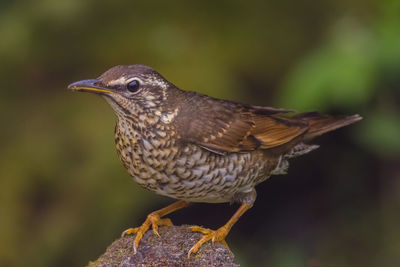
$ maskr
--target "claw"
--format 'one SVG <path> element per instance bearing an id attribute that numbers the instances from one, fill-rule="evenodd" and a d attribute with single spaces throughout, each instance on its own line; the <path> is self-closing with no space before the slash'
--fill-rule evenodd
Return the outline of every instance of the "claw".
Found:
<path id="1" fill-rule="evenodd" d="M 153 233 L 159 237 L 160 237 L 160 234 L 158 232 L 158 227 L 161 226 L 171 226 L 173 225 L 171 220 L 168 218 L 160 219 L 159 216 L 156 222 L 158 223 L 152 223 L 152 225 Z"/>
<path id="2" fill-rule="evenodd" d="M 135 227 L 137 228 L 132 228 L 126 229 L 126 230 L 122 232 L 121 237 L 125 237 L 126 235 L 135 234 L 136 234 L 139 228 L 140 227 Z"/>
<path id="3" fill-rule="evenodd" d="M 172 224 L 171 219 L 165 218 L 162 219 L 160 218 L 170 213 L 188 206 L 190 205 L 190 203 L 182 200 L 179 200 L 166 207 L 159 210 L 153 212 L 148 215 L 144 223 L 139 227 L 134 228 L 130 228 L 126 230 L 122 233 L 122 237 L 131 234 L 136 234 L 134 242 L 134 252 L 136 255 L 137 248 L 141 239 L 151 226 L 154 234 L 160 237 L 158 230 L 158 226 L 171 226 Z"/>
<path id="4" fill-rule="evenodd" d="M 226 224 L 218 229 L 217 230 L 213 230 L 196 226 L 191 227 L 192 231 L 199 232 L 205 235 L 189 250 L 188 254 L 188 258 L 190 258 L 191 253 L 196 253 L 202 245 L 206 242 L 210 240 L 213 242 L 220 242 L 226 246 L 229 250 L 229 248 L 225 240 L 225 238 L 229 232 L 231 228 L 244 213 L 250 208 L 251 208 L 252 204 L 243 203 L 239 208 Z"/>
<path id="5" fill-rule="evenodd" d="M 190 228 L 192 231 L 197 232 L 204 234 L 204 236 L 194 245 L 192 247 L 188 252 L 188 259 L 192 253 L 197 253 L 199 249 L 202 245 L 208 241 L 212 240 L 212 243 L 216 242 L 220 242 L 224 245 L 229 249 L 228 245 L 225 240 L 225 238 L 230 230 L 227 227 L 223 226 L 216 230 L 212 230 L 207 228 L 205 228 L 198 226 L 194 226 Z"/>
<path id="6" fill-rule="evenodd" d="M 172 224 L 171 220 L 168 218 L 161 219 L 158 213 L 157 212 L 153 212 L 148 215 L 147 218 L 143 224 L 139 227 L 134 228 L 130 228 L 126 230 L 122 233 L 122 237 L 132 234 L 136 234 L 136 235 L 133 248 L 134 248 L 134 253 L 136 254 L 139 243 L 142 238 L 147 231 L 149 230 L 150 226 L 152 226 L 153 232 L 156 236 L 160 237 L 159 233 L 158 232 L 158 226 L 171 226 Z"/>

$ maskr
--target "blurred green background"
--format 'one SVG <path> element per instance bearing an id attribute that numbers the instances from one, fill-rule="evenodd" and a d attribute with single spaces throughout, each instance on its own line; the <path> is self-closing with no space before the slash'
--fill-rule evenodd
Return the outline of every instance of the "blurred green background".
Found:
<path id="1" fill-rule="evenodd" d="M 400 4 L 399 0 L 245 1 L 128 1 L 82 0 L 54 1 L 50 0 L 22 1 L 2 0 L 0 4 L 0 71 L 1 87 L 0 108 L 0 266 L 82 266 L 98 257 L 113 240 L 126 228 L 140 224 L 148 212 L 168 204 L 171 200 L 142 189 L 132 181 L 117 157 L 113 141 L 114 114 L 102 98 L 91 95 L 72 93 L 65 88 L 68 84 L 77 80 L 96 77 L 114 65 L 139 63 L 152 66 L 180 88 L 254 104 L 339 114 L 362 114 L 364 121 L 314 140 L 322 148 L 310 154 L 292 161 L 288 175 L 274 177 L 258 186 L 258 198 L 254 207 L 235 226 L 227 239 L 241 266 L 353 266 L 400 266 Z M 175 224 L 199 224 L 215 228 L 222 225 L 238 206 L 199 204 L 170 216 Z"/>

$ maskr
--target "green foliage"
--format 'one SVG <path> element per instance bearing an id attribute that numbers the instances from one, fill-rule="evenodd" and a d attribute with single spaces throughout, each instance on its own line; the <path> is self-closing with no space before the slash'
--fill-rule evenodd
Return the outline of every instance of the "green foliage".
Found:
<path id="1" fill-rule="evenodd" d="M 365 29 L 351 21 L 345 20 L 340 22 L 334 28 L 328 40 L 318 49 L 301 61 L 289 77 L 281 95 L 283 105 L 291 106 L 300 110 L 339 108 L 349 108 L 360 105 L 368 101 L 374 92 L 374 88 L 377 82 L 377 71 L 375 46 L 374 42 L 375 38 Z"/>

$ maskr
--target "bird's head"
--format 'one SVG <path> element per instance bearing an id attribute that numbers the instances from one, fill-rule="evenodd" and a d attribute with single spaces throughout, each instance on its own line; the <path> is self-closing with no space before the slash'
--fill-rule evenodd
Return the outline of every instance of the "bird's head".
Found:
<path id="1" fill-rule="evenodd" d="M 176 96 L 170 96 L 171 94 L 176 95 L 180 90 L 176 88 L 173 84 L 169 82 L 157 72 L 151 68 L 143 65 L 119 65 L 108 70 L 96 79 L 83 80 L 71 84 L 67 87 L 74 91 L 79 91 L 95 93 L 101 95 L 107 100 L 119 117 L 130 116 L 138 117 L 140 114 L 152 117 L 157 115 L 161 116 L 162 112 L 168 112 L 168 103 Z"/>

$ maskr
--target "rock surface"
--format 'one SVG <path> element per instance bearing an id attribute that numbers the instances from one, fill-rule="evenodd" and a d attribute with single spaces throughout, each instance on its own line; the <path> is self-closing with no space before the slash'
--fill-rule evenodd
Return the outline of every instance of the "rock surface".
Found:
<path id="1" fill-rule="evenodd" d="M 189 225 L 180 226 L 160 227 L 159 232 L 161 237 L 155 236 L 151 230 L 147 231 L 141 241 L 136 254 L 133 251 L 133 247 L 134 235 L 123 237 L 113 242 L 107 249 L 105 253 L 96 260 L 89 263 L 87 267 L 104 267 L 109 266 L 128 267 L 161 266 L 165 267 L 174 266 L 186 266 L 190 267 L 205 266 L 230 266 L 234 267 L 239 266 L 235 263 L 233 253 L 227 248 L 219 242 L 212 243 L 208 242 L 202 246 L 196 254 L 192 254 L 188 260 L 187 254 L 189 250 L 203 235 L 199 233 L 193 232 L 189 229 Z"/>

